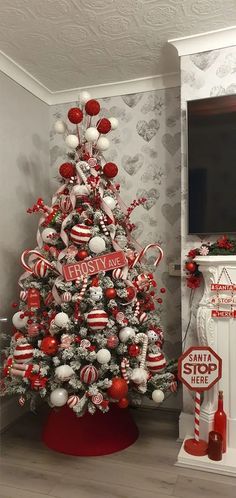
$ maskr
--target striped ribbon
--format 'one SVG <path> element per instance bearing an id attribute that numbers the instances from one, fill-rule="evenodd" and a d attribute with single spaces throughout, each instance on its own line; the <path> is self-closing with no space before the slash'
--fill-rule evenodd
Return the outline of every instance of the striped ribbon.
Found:
<path id="1" fill-rule="evenodd" d="M 200 411 L 201 399 L 200 392 L 196 391 L 195 396 L 195 410 L 194 429 L 194 435 L 195 441 L 199 442 L 199 433 L 200 415 Z"/>

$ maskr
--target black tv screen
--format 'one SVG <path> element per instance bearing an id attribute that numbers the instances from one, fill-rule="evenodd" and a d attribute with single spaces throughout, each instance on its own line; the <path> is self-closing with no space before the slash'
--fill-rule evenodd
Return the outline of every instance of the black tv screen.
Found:
<path id="1" fill-rule="evenodd" d="M 223 234 L 236 232 L 236 95 L 230 95 L 191 101 L 187 101 L 188 145 L 188 222 L 189 234 Z"/>

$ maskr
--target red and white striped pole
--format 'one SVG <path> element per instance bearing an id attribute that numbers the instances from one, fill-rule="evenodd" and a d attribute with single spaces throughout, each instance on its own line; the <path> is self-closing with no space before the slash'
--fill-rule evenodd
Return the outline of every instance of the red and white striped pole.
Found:
<path id="1" fill-rule="evenodd" d="M 194 437 L 189 439 L 186 439 L 184 443 L 184 448 L 186 452 L 192 455 L 197 456 L 202 456 L 207 454 L 208 445 L 206 441 L 200 439 L 200 421 L 201 399 L 201 395 L 199 391 L 195 391 L 195 399 L 194 422 Z"/>
<path id="2" fill-rule="evenodd" d="M 196 391 L 195 394 L 195 410 L 194 429 L 194 437 L 197 442 L 199 442 L 199 436 L 200 432 L 199 428 L 200 420 L 200 412 L 201 400 L 201 396 L 199 391 Z"/>

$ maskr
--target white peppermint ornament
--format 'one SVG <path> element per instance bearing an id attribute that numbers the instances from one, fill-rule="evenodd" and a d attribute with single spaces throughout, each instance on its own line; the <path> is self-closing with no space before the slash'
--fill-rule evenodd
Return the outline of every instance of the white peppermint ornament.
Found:
<path id="1" fill-rule="evenodd" d="M 53 236 L 57 234 L 57 231 L 55 229 L 51 228 L 45 228 L 42 232 L 42 234 L 41 234 L 43 242 L 48 243 L 54 245 L 56 244 L 58 240 L 57 238 L 53 238 Z"/>
<path id="2" fill-rule="evenodd" d="M 155 403 L 161 403 L 164 399 L 165 396 L 164 395 L 163 391 L 159 390 L 161 389 L 157 389 L 152 392 L 152 398 Z"/>
<path id="3" fill-rule="evenodd" d="M 100 301 L 103 295 L 103 292 L 101 287 L 99 286 L 91 286 L 89 290 L 91 299 L 93 299 L 95 301 Z"/>
<path id="4" fill-rule="evenodd" d="M 98 150 L 103 151 L 107 150 L 108 149 L 110 144 L 109 140 L 105 137 L 100 137 L 97 142 L 96 147 Z"/>
<path id="5" fill-rule="evenodd" d="M 56 133 L 60 134 L 64 134 L 66 132 L 67 128 L 66 123 L 62 120 L 57 120 L 54 125 L 54 129 Z"/>
<path id="6" fill-rule="evenodd" d="M 125 343 L 131 339 L 133 339 L 135 336 L 135 330 L 130 327 L 124 327 L 120 330 L 119 334 L 119 338 L 122 343 Z"/>
<path id="7" fill-rule="evenodd" d="M 96 254 L 99 254 L 106 250 L 106 245 L 104 239 L 98 236 L 95 236 L 91 238 L 88 245 L 89 245 L 89 249 Z"/>
<path id="8" fill-rule="evenodd" d="M 12 322 L 16 329 L 23 329 L 27 324 L 28 318 L 27 316 L 22 318 L 20 317 L 23 315 L 23 311 L 19 311 L 15 313 L 12 318 Z"/>
<path id="9" fill-rule="evenodd" d="M 62 302 L 66 303 L 71 301 L 72 300 L 72 296 L 71 292 L 67 291 L 66 291 L 62 294 L 61 299 L 62 297 Z"/>
<path id="10" fill-rule="evenodd" d="M 65 313 L 63 312 L 61 312 L 57 314 L 54 319 L 54 322 L 56 326 L 62 328 L 66 327 L 66 326 L 69 322 L 70 321 L 69 316 Z"/>
<path id="11" fill-rule="evenodd" d="M 117 118 L 113 117 L 109 118 L 109 120 L 111 124 L 111 130 L 114 130 L 118 127 L 119 123 Z"/>
<path id="12" fill-rule="evenodd" d="M 73 149 L 77 147 L 79 144 L 79 140 L 77 136 L 72 134 L 70 134 L 65 138 L 65 142 L 68 147 Z"/>
<path id="13" fill-rule="evenodd" d="M 91 96 L 89 92 L 85 91 L 82 91 L 79 95 L 78 99 L 80 103 L 84 105 L 85 104 L 90 100 L 91 100 Z"/>
<path id="14" fill-rule="evenodd" d="M 109 362 L 111 358 L 111 354 L 110 351 L 104 348 L 97 352 L 96 359 L 100 364 L 105 364 Z"/>
<path id="15" fill-rule="evenodd" d="M 68 365 L 59 365 L 55 370 L 55 374 L 58 379 L 62 381 L 68 381 L 74 374 L 74 372 L 72 368 Z"/>
<path id="16" fill-rule="evenodd" d="M 59 407 L 63 406 L 67 403 L 68 397 L 68 392 L 63 388 L 58 388 L 54 390 L 53 390 L 50 395 L 50 402 L 52 405 L 53 406 Z"/>
<path id="17" fill-rule="evenodd" d="M 112 210 L 116 208 L 117 202 L 113 197 L 109 196 L 105 196 L 103 199 L 104 203 Z"/>
<path id="18" fill-rule="evenodd" d="M 98 130 L 94 127 L 90 127 L 86 130 L 85 134 L 85 138 L 87 142 L 94 142 L 98 140 L 99 136 L 99 134 Z"/>
<path id="19" fill-rule="evenodd" d="M 67 401 L 67 405 L 71 408 L 72 408 L 76 405 L 77 405 L 80 400 L 80 398 L 79 397 L 75 395 L 71 395 L 68 399 Z"/>

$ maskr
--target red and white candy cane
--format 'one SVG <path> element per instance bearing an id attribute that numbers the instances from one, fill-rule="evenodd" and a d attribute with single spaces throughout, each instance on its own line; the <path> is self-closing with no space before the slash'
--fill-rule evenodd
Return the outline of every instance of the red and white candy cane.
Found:
<path id="1" fill-rule="evenodd" d="M 77 302 L 81 302 L 82 301 L 87 288 L 88 281 L 88 277 L 85 277 L 83 280 L 83 284 L 81 289 L 76 300 Z"/>
<path id="2" fill-rule="evenodd" d="M 104 217 L 102 216 L 101 216 L 99 221 L 100 227 L 101 225 L 102 230 L 106 236 L 109 236 L 109 232 L 106 226 L 104 221 Z"/>
<path id="3" fill-rule="evenodd" d="M 37 256 L 38 259 L 44 263 L 46 267 L 52 269 L 57 272 L 57 271 L 53 265 L 47 260 L 43 257 L 41 253 L 35 250 L 26 250 L 22 253 L 21 258 L 21 262 L 23 267 L 27 272 L 32 273 L 35 271 L 26 263 L 25 258 L 26 257 L 32 255 Z M 36 259 L 35 257 L 34 259 Z"/>
<path id="4" fill-rule="evenodd" d="M 137 317 L 139 316 L 140 310 L 140 305 L 139 301 L 137 301 L 135 307 L 134 316 Z"/>
<path id="5" fill-rule="evenodd" d="M 156 260 L 155 259 L 154 266 L 156 266 L 156 268 L 162 259 L 164 254 L 162 248 L 156 243 L 152 243 L 154 244 L 148 244 L 137 256 L 134 261 L 131 265 L 131 269 L 132 268 L 140 261 L 141 261 L 146 254 L 149 249 L 153 248 L 157 248 L 159 251 L 159 255 Z"/>
<path id="6" fill-rule="evenodd" d="M 127 372 L 127 368 L 128 370 L 130 363 L 129 365 L 129 360 L 127 358 L 123 358 L 121 362 L 121 372 L 122 376 L 126 381 L 128 385 L 129 381 L 129 378 Z"/>
<path id="7" fill-rule="evenodd" d="M 147 352 L 148 342 L 148 337 L 146 334 L 142 333 L 138 333 L 136 336 L 136 338 L 135 342 L 142 342 L 143 344 L 142 352 L 141 355 L 141 359 L 139 367 L 143 369 L 145 368 Z"/>
<path id="8" fill-rule="evenodd" d="M 199 437 L 200 429 L 199 431 L 200 419 L 200 412 L 201 400 L 201 396 L 199 391 L 196 391 L 195 394 L 195 409 L 194 428 L 194 437 L 195 441 L 199 442 Z"/>

